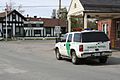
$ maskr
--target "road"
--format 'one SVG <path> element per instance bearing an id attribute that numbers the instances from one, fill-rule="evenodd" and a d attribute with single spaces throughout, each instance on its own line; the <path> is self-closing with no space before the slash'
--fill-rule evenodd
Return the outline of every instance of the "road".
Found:
<path id="1" fill-rule="evenodd" d="M 54 48 L 55 41 L 41 40 L 42 41 L 38 40 L 32 41 L 33 40 L 26 41 L 22 40 L 20 41 L 10 41 L 6 42 L 2 41 L 0 43 L 0 80 L 119 80 L 120 78 L 120 52 L 118 51 L 114 51 L 112 56 L 111 56 L 106 64 L 100 64 L 96 61 L 86 61 L 86 63 L 77 65 L 73 65 L 68 59 L 60 60 L 61 61 L 56 60 L 53 48 Z"/>

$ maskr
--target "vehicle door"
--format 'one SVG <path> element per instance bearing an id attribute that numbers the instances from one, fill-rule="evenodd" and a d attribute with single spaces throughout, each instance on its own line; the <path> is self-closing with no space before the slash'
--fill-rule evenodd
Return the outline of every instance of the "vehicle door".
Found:
<path id="1" fill-rule="evenodd" d="M 59 50 L 62 55 L 65 55 L 66 51 L 66 45 L 65 47 L 66 43 L 66 42 L 68 35 L 69 34 L 65 34 L 61 39 L 60 48 Z"/>
<path id="2" fill-rule="evenodd" d="M 72 39 L 72 34 L 70 34 L 69 33 L 68 38 L 65 45 L 66 48 L 65 55 L 70 56 L 70 50 Z"/>

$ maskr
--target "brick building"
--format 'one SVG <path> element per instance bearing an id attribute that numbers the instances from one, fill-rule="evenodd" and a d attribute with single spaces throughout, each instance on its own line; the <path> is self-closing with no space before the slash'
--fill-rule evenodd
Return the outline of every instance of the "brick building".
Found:
<path id="1" fill-rule="evenodd" d="M 71 29 L 71 17 L 76 17 L 83 18 L 84 29 L 85 28 L 87 28 L 88 27 L 87 22 L 88 20 L 86 19 L 91 18 L 96 18 L 98 22 L 98 30 L 104 31 L 109 37 L 111 41 L 111 44 L 112 48 L 119 48 L 120 50 L 120 0 L 71 0 L 71 2 L 68 12 L 68 16 L 67 14 L 68 18 L 67 17 L 68 21 L 68 30 L 70 33 Z"/>
<path id="2" fill-rule="evenodd" d="M 98 30 L 103 31 L 107 34 L 111 41 L 111 47 L 114 48 L 120 48 L 120 18 L 115 18 L 117 19 L 110 19 L 102 20 L 98 21 Z"/>

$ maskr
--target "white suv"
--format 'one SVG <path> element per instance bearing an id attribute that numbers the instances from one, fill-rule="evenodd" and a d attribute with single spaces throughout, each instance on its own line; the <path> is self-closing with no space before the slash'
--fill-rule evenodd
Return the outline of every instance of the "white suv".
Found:
<path id="1" fill-rule="evenodd" d="M 61 57 L 67 57 L 71 59 L 72 59 L 72 63 L 75 64 L 77 64 L 80 60 L 81 59 L 91 58 L 95 58 L 99 59 L 100 63 L 105 63 L 107 60 L 110 55 L 111 57 L 112 52 L 111 54 L 110 46 L 110 42 L 107 36 L 104 32 L 96 31 L 97 30 L 92 31 L 94 30 L 89 30 L 89 31 L 73 32 L 68 33 L 64 35 L 64 36 L 61 40 L 60 42 L 56 43 L 55 48 L 56 58 L 59 60 L 63 58 Z"/>

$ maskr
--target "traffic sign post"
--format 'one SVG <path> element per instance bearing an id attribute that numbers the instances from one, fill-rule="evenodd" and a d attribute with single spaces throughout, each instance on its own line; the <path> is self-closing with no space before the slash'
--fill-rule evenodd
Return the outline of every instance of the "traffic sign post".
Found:
<path id="1" fill-rule="evenodd" d="M 61 27 L 59 26 L 55 26 L 55 31 L 54 29 L 55 33 L 56 34 L 60 34 L 61 32 Z"/>
<path id="2" fill-rule="evenodd" d="M 61 28 L 60 26 L 55 26 L 55 30 L 53 31 L 55 31 L 56 39 L 56 43 L 60 41 Z"/>

